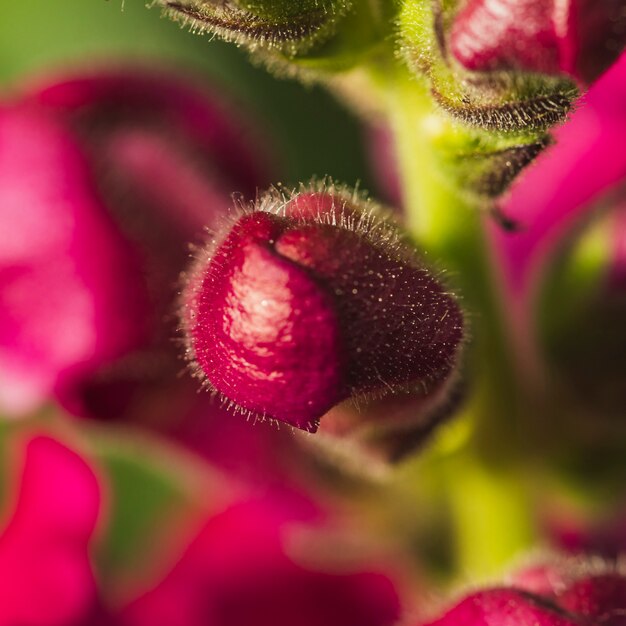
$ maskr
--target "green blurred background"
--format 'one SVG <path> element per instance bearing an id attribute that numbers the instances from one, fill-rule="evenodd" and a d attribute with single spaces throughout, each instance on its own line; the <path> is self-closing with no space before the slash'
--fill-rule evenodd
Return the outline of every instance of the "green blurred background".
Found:
<path id="1" fill-rule="evenodd" d="M 143 0 L 0 0 L 0 80 L 4 92 L 23 79 L 50 69 L 87 66 L 109 60 L 151 60 L 158 63 L 174 64 L 203 74 L 216 90 L 230 93 L 256 116 L 276 141 L 280 167 L 280 182 L 291 184 L 317 176 L 330 175 L 340 181 L 353 185 L 360 180 L 366 189 L 375 190 L 368 170 L 359 123 L 321 87 L 304 87 L 291 80 L 273 78 L 264 68 L 254 66 L 245 52 L 234 46 L 189 33 L 161 16 L 157 8 L 149 10 Z"/>

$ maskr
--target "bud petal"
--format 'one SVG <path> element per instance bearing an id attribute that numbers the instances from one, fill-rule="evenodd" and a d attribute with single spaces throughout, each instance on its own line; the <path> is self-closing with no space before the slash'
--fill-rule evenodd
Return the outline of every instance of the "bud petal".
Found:
<path id="1" fill-rule="evenodd" d="M 80 456 L 57 441 L 46 436 L 34 436 L 26 442 L 24 466 L 19 471 L 19 491 L 15 496 L 15 504 L 8 521 L 0 536 L 0 580 L 3 591 L 3 599 L 0 605 L 0 624 L 7 626 L 15 624 L 49 625 L 82 623 L 81 618 L 88 612 L 96 594 L 95 582 L 90 559 L 89 549 L 101 507 L 100 487 L 93 471 Z"/>
<path id="2" fill-rule="evenodd" d="M 545 140 L 545 131 L 566 118 L 577 95 L 576 85 L 569 77 L 517 72 L 483 72 L 470 75 L 454 58 L 451 41 L 466 10 L 469 11 L 473 4 L 463 4 L 460 14 L 456 8 L 456 3 L 442 2 L 429 3 L 406 1 L 402 6 L 398 21 L 402 55 L 413 72 L 427 75 L 433 96 L 441 108 L 467 126 L 490 131 L 501 131 L 497 136 L 490 132 L 487 146 L 492 146 L 490 150 L 496 152 L 504 148 L 524 148 L 527 143 L 535 153 Z M 492 197 L 498 186 L 498 180 L 491 182 L 476 181 L 479 188 L 484 186 Z M 523 134 L 517 137 L 517 143 L 499 144 L 497 140 L 512 132 Z M 514 161 L 523 165 L 526 156 L 523 149 L 521 154 L 514 155 Z M 496 0 L 487 7 L 498 7 L 501 0 Z M 498 29 L 489 27 L 488 35 L 492 35 Z M 512 175 L 519 166 L 512 166 Z M 471 42 L 474 33 L 468 33 Z"/>
<path id="3" fill-rule="evenodd" d="M 551 604 L 541 597 L 516 589 L 496 588 L 478 592 L 465 598 L 441 618 L 427 625 L 430 626 L 492 626 L 496 625 L 519 626 L 526 626 L 530 624 L 534 626 L 576 626 L 580 623 L 569 616 L 555 605 Z"/>
<path id="4" fill-rule="evenodd" d="M 591 83 L 616 60 L 626 44 L 626 3 L 622 0 L 567 0 L 561 3 L 554 0 L 469 0 L 455 18 L 450 38 L 450 48 L 456 59 L 468 70 L 485 71 L 518 69 L 549 74 L 568 74 L 585 83 Z"/>
<path id="5" fill-rule="evenodd" d="M 432 622 L 427 626 L 452 626 L 460 623 L 466 626 L 490 626 L 504 624 L 508 626 L 526 626 L 530 624 L 537 626 L 623 626 L 626 613 L 626 577 L 616 567 L 597 560 L 589 561 L 578 559 L 557 559 L 552 563 L 548 562 L 535 565 L 514 574 L 513 581 L 516 586 L 487 589 L 468 595 L 438 620 Z"/>
<path id="6" fill-rule="evenodd" d="M 422 263 L 394 226 L 372 214 L 372 208 L 349 194 L 332 187 L 327 190 L 305 190 L 287 199 L 274 191 L 263 198 L 252 213 L 240 217 L 227 235 L 199 259 L 183 296 L 183 320 L 188 340 L 189 354 L 202 378 L 236 408 L 256 417 L 278 419 L 305 430 L 316 431 L 321 417 L 338 402 L 354 396 L 379 395 L 419 387 L 423 392 L 449 376 L 454 366 L 463 334 L 462 314 L 458 303 Z"/>

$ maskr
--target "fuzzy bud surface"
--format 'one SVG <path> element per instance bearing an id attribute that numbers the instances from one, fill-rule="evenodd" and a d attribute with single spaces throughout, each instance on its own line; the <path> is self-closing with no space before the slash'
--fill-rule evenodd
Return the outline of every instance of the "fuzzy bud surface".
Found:
<path id="1" fill-rule="evenodd" d="M 244 213 L 221 240 L 212 242 L 197 262 L 183 297 L 183 322 L 188 340 L 188 352 L 202 378 L 234 407 L 257 419 L 272 418 L 315 433 L 321 417 L 335 405 L 351 397 L 378 396 L 412 387 L 424 392 L 451 374 L 463 336 L 463 320 L 459 304 L 390 223 L 378 217 L 355 196 L 333 187 L 325 190 L 306 189 L 286 199 L 270 192 L 252 212 Z"/>

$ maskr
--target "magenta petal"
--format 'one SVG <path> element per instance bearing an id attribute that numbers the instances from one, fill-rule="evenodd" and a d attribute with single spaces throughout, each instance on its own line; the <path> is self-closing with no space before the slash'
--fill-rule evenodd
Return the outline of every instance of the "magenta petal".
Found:
<path id="1" fill-rule="evenodd" d="M 112 70 L 87 76 L 78 76 L 43 85 L 29 94 L 26 100 L 49 109 L 69 122 L 80 125 L 80 116 L 93 116 L 92 122 L 100 120 L 108 123 L 110 127 L 121 126 L 129 120 L 140 127 L 142 120 L 147 126 L 156 125 L 176 143 L 188 143 L 193 146 L 197 156 L 203 159 L 210 158 L 226 180 L 224 186 L 229 192 L 236 190 L 247 195 L 254 194 L 259 183 L 267 178 L 267 164 L 271 156 L 265 153 L 265 161 L 258 158 L 262 148 L 260 136 L 248 128 L 249 122 L 242 117 L 229 101 L 195 84 L 191 77 L 185 80 L 170 74 L 139 68 L 135 70 Z"/>
<path id="2" fill-rule="evenodd" d="M 626 54 L 590 91 L 581 107 L 566 124 L 555 132 L 556 144 L 545 151 L 513 187 L 503 207 L 504 213 L 520 225 L 515 233 L 504 232 L 498 225 L 490 224 L 489 228 L 495 256 L 494 265 L 499 271 L 503 289 L 502 300 L 506 307 L 519 356 L 529 370 L 538 367 L 532 335 L 532 317 L 537 287 L 546 267 L 559 245 L 572 229 L 594 209 L 600 199 L 611 192 L 626 179 L 626 75 Z"/>
<path id="3" fill-rule="evenodd" d="M 428 626 L 567 626 L 575 626 L 579 623 L 575 618 L 569 617 L 555 605 L 551 605 L 541 597 L 516 589 L 497 588 L 480 591 L 465 598 L 439 619 L 428 624 Z"/>
<path id="4" fill-rule="evenodd" d="M 3 590 L 0 605 L 0 626 L 65 626 L 77 623 L 90 609 L 95 597 L 94 580 L 89 558 L 89 544 L 93 534 L 100 507 L 100 491 L 94 473 L 77 454 L 51 438 L 40 436 L 28 441 L 19 494 L 7 525 L 0 538 L 0 586 Z"/>
<path id="5" fill-rule="evenodd" d="M 231 234 L 221 246 L 205 271 L 197 298 L 197 306 L 191 330 L 195 358 L 214 388 L 241 407 L 257 415 L 276 418 L 307 430 L 316 430 L 318 418 L 342 398 L 341 366 L 342 352 L 332 298 L 305 271 L 272 250 L 270 242 L 278 237 L 280 229 L 279 219 L 264 212 L 240 220 Z"/>
<path id="6" fill-rule="evenodd" d="M 132 274 L 133 257 L 126 243 L 115 230 L 99 203 L 84 160 L 72 137 L 62 128 L 46 116 L 30 110 L 0 109 L 0 224 L 0 301 L 0 402 L 5 410 L 18 412 L 30 409 L 52 390 L 61 372 L 68 368 L 115 356 L 130 348 L 136 341 L 138 311 L 142 308 L 140 278 Z"/>

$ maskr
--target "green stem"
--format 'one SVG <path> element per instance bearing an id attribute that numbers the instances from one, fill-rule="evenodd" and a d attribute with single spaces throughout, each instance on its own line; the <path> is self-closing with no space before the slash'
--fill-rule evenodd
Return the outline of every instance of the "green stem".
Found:
<path id="1" fill-rule="evenodd" d="M 431 266 L 447 268 L 449 285 L 462 296 L 470 326 L 471 341 L 467 347 L 464 366 L 472 387 L 465 411 L 474 431 L 460 454 L 451 461 L 446 480 L 451 509 L 455 518 L 458 565 L 461 571 L 477 574 L 492 574 L 519 551 L 529 547 L 535 538 L 530 504 L 524 488 L 518 461 L 522 446 L 516 411 L 519 403 L 490 264 L 484 229 L 485 215 L 462 188 L 462 181 L 456 180 L 443 165 L 444 158 L 439 147 L 449 137 L 462 148 L 464 130 L 436 109 L 426 85 L 401 74 L 385 85 L 390 119 L 394 133 L 409 228 L 426 254 Z"/>

